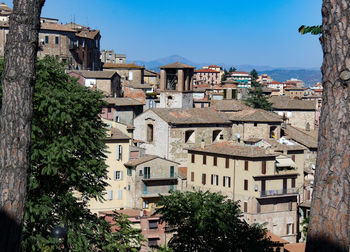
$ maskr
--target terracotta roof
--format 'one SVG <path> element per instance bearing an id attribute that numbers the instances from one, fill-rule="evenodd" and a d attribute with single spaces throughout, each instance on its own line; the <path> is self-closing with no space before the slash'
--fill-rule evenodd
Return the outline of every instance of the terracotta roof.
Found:
<path id="1" fill-rule="evenodd" d="M 229 73 L 233 74 L 251 74 L 249 72 L 243 71 L 236 71 L 232 72 Z"/>
<path id="2" fill-rule="evenodd" d="M 144 72 L 144 76 L 150 76 L 154 77 L 155 76 L 159 76 L 160 74 L 156 72 L 148 70 L 145 69 Z"/>
<path id="3" fill-rule="evenodd" d="M 288 138 L 292 139 L 297 142 L 309 148 L 314 148 L 312 149 L 318 148 L 317 134 L 316 136 L 313 136 L 304 132 L 301 130 L 296 128 L 289 125 L 288 124 L 284 130 Z"/>
<path id="4" fill-rule="evenodd" d="M 249 109 L 249 107 L 242 102 L 237 100 L 211 100 L 211 102 L 210 107 L 215 109 L 219 111 L 241 111 L 247 109 Z"/>
<path id="5" fill-rule="evenodd" d="M 272 82 L 268 82 L 268 84 L 286 84 L 284 82 L 274 81 L 270 81 Z"/>
<path id="6" fill-rule="evenodd" d="M 159 158 L 170 162 L 178 164 L 177 162 L 162 158 L 158 156 L 154 155 L 145 155 L 137 159 L 131 160 L 124 164 L 126 166 L 131 167 L 135 167 L 146 162 Z"/>
<path id="7" fill-rule="evenodd" d="M 97 30 L 84 30 L 76 34 L 77 37 L 92 39 L 96 39 L 95 38 L 99 33 L 101 31 Z"/>
<path id="8" fill-rule="evenodd" d="M 243 141 L 246 143 L 256 143 L 262 140 L 260 139 L 262 138 L 249 138 Z"/>
<path id="9" fill-rule="evenodd" d="M 161 66 L 160 68 L 162 69 L 167 68 L 192 68 L 194 69 L 195 67 L 179 62 L 174 62 L 176 63 L 173 63 Z"/>
<path id="10" fill-rule="evenodd" d="M 283 122 L 283 121 L 282 117 L 276 114 L 277 113 L 270 112 L 260 109 L 255 109 L 249 108 L 251 109 L 247 109 L 237 112 L 233 113 L 227 118 L 232 121 L 249 122 Z"/>
<path id="11" fill-rule="evenodd" d="M 272 107 L 275 109 L 280 110 L 316 110 L 316 102 L 314 101 L 305 100 L 291 99 L 287 96 L 274 96 L 269 99 L 269 101 L 273 103 Z"/>
<path id="12" fill-rule="evenodd" d="M 105 139 L 109 140 L 107 139 L 120 140 L 127 140 L 131 138 L 125 134 L 121 131 L 115 128 L 112 128 L 111 131 L 111 136 L 110 136 Z"/>
<path id="13" fill-rule="evenodd" d="M 210 69 L 200 69 L 193 71 L 196 73 L 208 73 L 206 72 L 211 73 L 220 73 L 220 71 L 218 71 Z"/>
<path id="14" fill-rule="evenodd" d="M 287 252 L 304 252 L 306 247 L 306 243 L 292 243 L 290 244 L 286 244 L 284 247 Z"/>
<path id="15" fill-rule="evenodd" d="M 212 109 L 208 108 L 201 108 L 179 109 L 155 108 L 150 110 L 155 113 L 165 121 L 170 124 L 178 125 L 185 124 L 231 124 L 230 120 L 225 119 L 223 114 L 221 114 Z"/>
<path id="16" fill-rule="evenodd" d="M 193 148 L 187 149 L 190 151 L 220 154 L 229 156 L 242 157 L 255 158 L 264 157 L 268 157 L 275 158 L 276 154 L 267 153 L 265 149 L 261 147 L 255 146 L 246 145 L 234 144 L 230 142 L 222 142 L 220 143 L 208 145 L 203 148 L 199 147 L 197 148 Z"/>
<path id="17" fill-rule="evenodd" d="M 75 73 L 80 75 L 84 77 L 84 78 L 88 78 L 105 79 L 109 79 L 113 77 L 115 74 L 119 75 L 115 72 L 111 71 L 93 71 L 83 70 L 77 71 L 79 70 L 74 70 L 69 72 L 70 73 Z"/>
<path id="18" fill-rule="evenodd" d="M 144 67 L 136 65 L 135 63 L 127 64 L 129 63 L 112 64 L 114 63 L 104 63 L 103 66 L 103 68 L 113 68 L 111 69 L 115 68 L 128 69 L 144 69 Z"/>
<path id="19" fill-rule="evenodd" d="M 287 244 L 288 242 L 280 237 L 269 231 L 267 231 L 266 237 L 269 237 L 271 241 L 276 242 L 283 244 Z"/>
<path id="20" fill-rule="evenodd" d="M 135 99 L 131 98 L 123 97 L 117 97 L 115 98 L 104 98 L 103 100 L 110 104 L 113 104 L 117 106 L 143 106 L 144 104 Z"/>
<path id="21" fill-rule="evenodd" d="M 146 84 L 135 83 L 131 82 L 132 83 L 124 83 L 123 86 L 124 86 L 136 89 L 152 89 L 153 87 L 152 85 Z"/>
<path id="22" fill-rule="evenodd" d="M 60 24 L 56 23 L 55 23 L 43 22 L 45 23 L 41 23 L 41 30 L 51 30 L 58 31 L 71 32 L 75 32 L 74 30 L 70 28 Z"/>
<path id="23" fill-rule="evenodd" d="M 220 66 L 216 65 L 210 65 L 206 67 L 210 68 L 222 68 Z"/>
<path id="24" fill-rule="evenodd" d="M 282 151 L 290 151 L 301 150 L 305 150 L 306 148 L 299 144 L 290 140 L 287 140 L 293 144 L 294 145 L 291 145 L 280 143 L 283 142 L 283 138 L 282 138 L 278 140 L 272 139 L 263 139 L 264 142 L 266 142 L 271 145 L 271 148 L 277 151 L 277 150 Z"/>

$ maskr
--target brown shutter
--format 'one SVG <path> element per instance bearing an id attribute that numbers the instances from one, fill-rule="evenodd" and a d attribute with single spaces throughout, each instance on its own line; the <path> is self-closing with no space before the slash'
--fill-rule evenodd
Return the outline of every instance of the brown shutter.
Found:
<path id="1" fill-rule="evenodd" d="M 217 157 L 215 155 L 213 158 L 213 165 L 216 166 L 217 166 Z"/>
<path id="2" fill-rule="evenodd" d="M 202 174 L 202 184 L 205 185 L 206 183 L 206 174 Z"/>
<path id="3" fill-rule="evenodd" d="M 247 213 L 247 202 L 244 202 L 244 212 Z"/>
<path id="4" fill-rule="evenodd" d="M 307 190 L 307 200 L 310 200 L 311 198 L 311 191 L 309 190 Z"/>
<path id="5" fill-rule="evenodd" d="M 266 174 L 266 161 L 262 161 L 262 174 Z"/>
<path id="6" fill-rule="evenodd" d="M 230 176 L 228 181 L 229 183 L 228 187 L 231 187 L 231 177 Z"/>
<path id="7" fill-rule="evenodd" d="M 294 234 L 294 222 L 292 225 L 292 234 Z"/>
<path id="8" fill-rule="evenodd" d="M 295 155 L 293 153 L 292 158 L 292 159 L 295 163 Z"/>
<path id="9" fill-rule="evenodd" d="M 248 180 L 244 180 L 244 190 L 248 190 Z"/>
<path id="10" fill-rule="evenodd" d="M 208 156 L 204 155 L 203 156 L 203 164 L 206 164 L 206 157 Z"/>
<path id="11" fill-rule="evenodd" d="M 213 175 L 211 175 L 211 185 L 213 185 Z"/>
<path id="12" fill-rule="evenodd" d="M 194 172 L 191 172 L 191 180 L 193 183 L 194 179 Z"/>
<path id="13" fill-rule="evenodd" d="M 295 188 L 296 184 L 296 179 L 294 178 L 292 178 L 292 183 L 291 187 L 294 188 Z"/>
<path id="14" fill-rule="evenodd" d="M 229 168 L 229 158 L 226 158 L 226 168 Z"/>
<path id="15" fill-rule="evenodd" d="M 245 160 L 245 170 L 248 171 L 248 162 L 249 161 Z"/>
<path id="16" fill-rule="evenodd" d="M 287 234 L 291 233 L 289 231 L 289 224 L 287 224 L 286 227 L 286 234 Z"/>
<path id="17" fill-rule="evenodd" d="M 225 181 L 225 176 L 223 176 L 223 187 L 225 187 L 226 186 Z"/>
<path id="18" fill-rule="evenodd" d="M 195 163 L 195 154 L 192 154 L 191 158 L 191 162 L 194 163 Z"/>
<path id="19" fill-rule="evenodd" d="M 217 176 L 217 186 L 219 186 L 219 175 L 215 175 Z"/>

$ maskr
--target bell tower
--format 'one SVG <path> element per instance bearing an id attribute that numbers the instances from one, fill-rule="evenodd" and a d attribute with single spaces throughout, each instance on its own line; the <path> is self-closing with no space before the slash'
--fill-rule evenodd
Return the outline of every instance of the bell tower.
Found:
<path id="1" fill-rule="evenodd" d="M 192 95 L 193 87 L 193 76 L 195 67 L 178 62 L 166 65 L 160 67 L 161 71 L 160 82 L 160 108 L 193 108 L 193 93 Z"/>

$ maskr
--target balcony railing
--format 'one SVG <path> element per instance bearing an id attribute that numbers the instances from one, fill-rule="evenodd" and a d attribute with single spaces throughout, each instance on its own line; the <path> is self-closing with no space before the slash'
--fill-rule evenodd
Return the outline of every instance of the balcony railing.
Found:
<path id="1" fill-rule="evenodd" d="M 271 190 L 261 191 L 260 193 L 260 197 L 264 197 L 279 196 L 285 195 L 298 194 L 298 189 L 296 188 L 292 188 L 288 189 L 276 190 Z"/>

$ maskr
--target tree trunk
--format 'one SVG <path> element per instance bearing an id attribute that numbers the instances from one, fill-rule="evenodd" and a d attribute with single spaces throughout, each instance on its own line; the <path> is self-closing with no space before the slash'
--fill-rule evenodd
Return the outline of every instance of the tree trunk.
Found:
<path id="1" fill-rule="evenodd" d="M 28 174 L 30 163 L 31 123 L 33 108 L 33 89 L 35 78 L 35 64 L 40 26 L 40 15 L 44 0 L 14 0 L 13 12 L 10 17 L 10 25 L 5 48 L 5 64 L 2 78 L 3 90 L 1 113 L 0 152 L 0 251 L 20 251 L 21 234 L 23 222 Z"/>
<path id="2" fill-rule="evenodd" d="M 311 208 L 311 215 L 308 234 L 306 251 L 349 251 L 350 235 L 350 225 L 349 221 L 350 207 L 350 127 L 349 123 L 350 117 L 350 52 L 349 48 L 350 36 L 350 5 L 349 1 L 341 0 L 324 0 L 322 8 L 323 21 L 322 26 L 322 36 L 320 39 L 324 54 L 324 58 L 322 68 L 323 80 L 323 103 L 320 121 L 318 152 L 316 166 L 315 185 Z"/>

